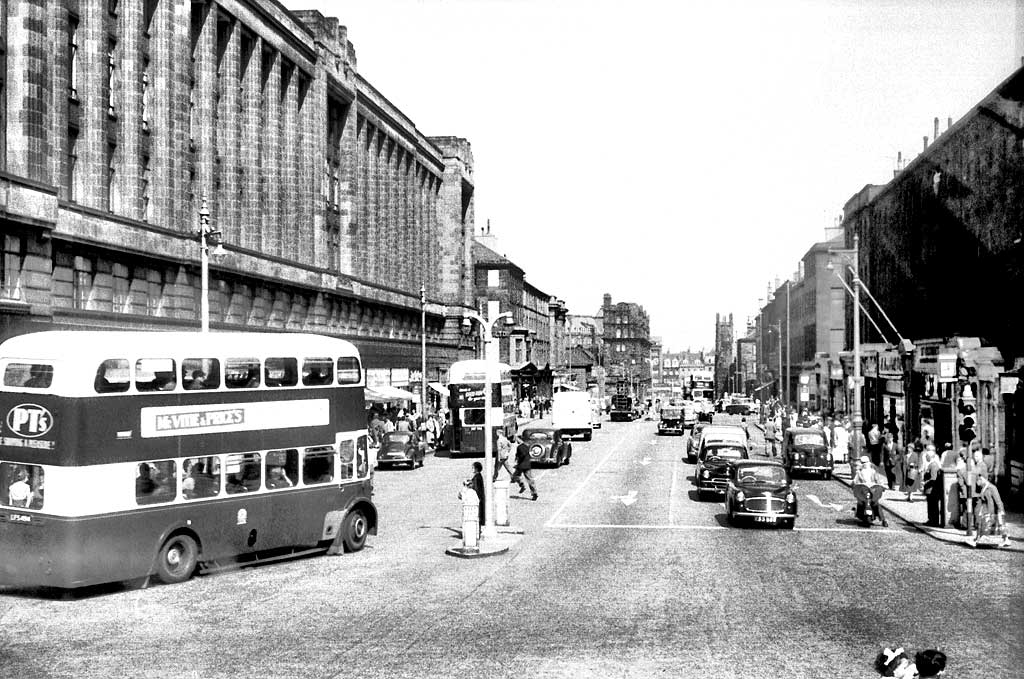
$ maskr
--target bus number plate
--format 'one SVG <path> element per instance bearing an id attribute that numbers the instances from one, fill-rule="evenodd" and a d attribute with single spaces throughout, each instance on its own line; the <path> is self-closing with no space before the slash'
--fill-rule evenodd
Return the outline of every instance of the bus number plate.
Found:
<path id="1" fill-rule="evenodd" d="M 0 520 L 11 523 L 22 524 L 36 524 L 41 523 L 39 519 L 31 514 L 9 512 L 0 513 Z"/>

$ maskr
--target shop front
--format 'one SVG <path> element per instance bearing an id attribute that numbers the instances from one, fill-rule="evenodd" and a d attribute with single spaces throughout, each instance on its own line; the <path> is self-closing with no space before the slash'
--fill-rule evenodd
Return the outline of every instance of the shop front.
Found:
<path id="1" fill-rule="evenodd" d="M 904 370 L 902 357 L 896 349 L 887 349 L 878 352 L 877 363 L 878 384 L 880 389 L 879 397 L 882 415 L 882 422 L 887 425 L 894 422 L 899 432 L 899 443 L 906 445 L 906 391 L 904 387 Z"/>

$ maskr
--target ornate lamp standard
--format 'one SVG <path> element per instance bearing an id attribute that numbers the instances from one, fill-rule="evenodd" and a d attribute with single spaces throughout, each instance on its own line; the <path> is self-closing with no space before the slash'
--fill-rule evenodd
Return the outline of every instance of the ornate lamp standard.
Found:
<path id="1" fill-rule="evenodd" d="M 494 464 L 493 454 L 492 403 L 492 366 L 497 374 L 498 358 L 493 347 L 493 326 L 500 319 L 504 319 L 509 326 L 515 323 L 511 312 L 504 312 L 489 320 L 485 320 L 475 312 L 464 312 L 460 330 L 465 334 L 472 332 L 472 322 L 475 321 L 480 325 L 482 338 L 484 345 L 485 376 L 484 387 L 484 482 L 485 524 L 481 529 L 481 538 L 493 538 L 497 536 L 493 507 L 494 490 L 493 486 Z"/>
<path id="2" fill-rule="evenodd" d="M 223 254 L 222 239 L 222 232 L 211 227 L 210 220 L 210 213 L 205 196 L 201 201 L 201 206 L 198 214 L 199 220 L 199 228 L 194 234 L 200 244 L 201 264 L 201 332 L 209 332 L 209 258 L 211 254 L 215 256 Z M 209 249 L 211 245 L 215 246 L 213 252 Z"/>

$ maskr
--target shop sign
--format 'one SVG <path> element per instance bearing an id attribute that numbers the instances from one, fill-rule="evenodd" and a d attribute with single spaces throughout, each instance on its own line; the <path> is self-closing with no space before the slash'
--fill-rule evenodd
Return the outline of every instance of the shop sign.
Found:
<path id="1" fill-rule="evenodd" d="M 937 358 L 938 366 L 938 376 L 940 382 L 947 382 L 956 381 L 957 377 L 956 370 L 956 366 L 957 354 L 947 353 L 945 354 L 939 354 Z"/>
<path id="2" fill-rule="evenodd" d="M 876 353 L 861 356 L 862 370 L 862 377 L 877 378 L 878 376 L 878 356 Z"/>
<path id="3" fill-rule="evenodd" d="M 844 375 L 843 369 L 842 365 L 830 365 L 830 375 L 831 379 L 836 380 L 842 380 Z"/>
<path id="4" fill-rule="evenodd" d="M 1019 377 L 1002 375 L 1004 376 L 1000 376 L 1000 394 L 1014 394 L 1019 384 Z"/>
<path id="5" fill-rule="evenodd" d="M 938 357 L 940 352 L 944 347 L 938 344 L 925 345 L 923 344 L 917 344 L 915 355 L 914 371 L 927 374 L 938 374 Z"/>
<path id="6" fill-rule="evenodd" d="M 366 386 L 372 388 L 390 385 L 390 369 L 384 368 L 368 368 L 365 370 L 366 380 Z"/>
<path id="7" fill-rule="evenodd" d="M 885 393 L 893 395 L 903 396 L 903 384 L 902 380 L 892 379 L 885 380 Z"/>
<path id="8" fill-rule="evenodd" d="M 805 385 L 809 384 L 810 379 L 810 375 L 806 373 L 799 374 L 799 382 L 801 385 Z"/>
<path id="9" fill-rule="evenodd" d="M 410 383 L 415 382 L 422 382 L 422 371 L 418 369 L 409 371 L 409 379 L 408 377 Z"/>
<path id="10" fill-rule="evenodd" d="M 407 368 L 393 368 L 390 372 L 391 385 L 394 386 L 401 387 L 409 384 L 410 378 L 410 370 Z"/>
<path id="11" fill-rule="evenodd" d="M 897 351 L 893 350 L 887 350 L 878 354 L 878 373 L 880 377 L 895 377 L 902 378 L 903 374 L 901 357 Z"/>

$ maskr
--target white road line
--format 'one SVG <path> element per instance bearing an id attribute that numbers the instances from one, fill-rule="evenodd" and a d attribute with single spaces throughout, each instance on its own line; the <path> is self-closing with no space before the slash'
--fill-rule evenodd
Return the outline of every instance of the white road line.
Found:
<path id="1" fill-rule="evenodd" d="M 676 463 L 677 457 L 673 456 L 672 476 L 670 489 L 670 493 L 668 501 L 668 523 L 673 525 L 673 517 L 672 513 L 673 507 L 673 500 L 675 493 L 677 482 L 677 474 Z"/>
<path id="2" fill-rule="evenodd" d="M 683 530 L 706 531 L 733 530 L 743 530 L 724 526 L 663 524 L 591 524 L 569 523 L 548 523 L 543 528 L 558 529 L 635 529 L 658 530 Z M 838 532 L 867 533 L 897 535 L 903 531 L 889 529 L 837 528 L 796 527 L 792 530 L 803 532 Z M 778 532 L 787 532 L 784 528 Z"/>
<path id="3" fill-rule="evenodd" d="M 619 451 L 618 447 L 626 437 L 627 429 L 615 443 L 610 451 L 594 468 L 590 473 L 565 500 L 555 513 L 551 517 L 545 525 L 551 525 L 554 521 L 575 498 L 589 482 L 591 479 L 612 455 Z"/>

